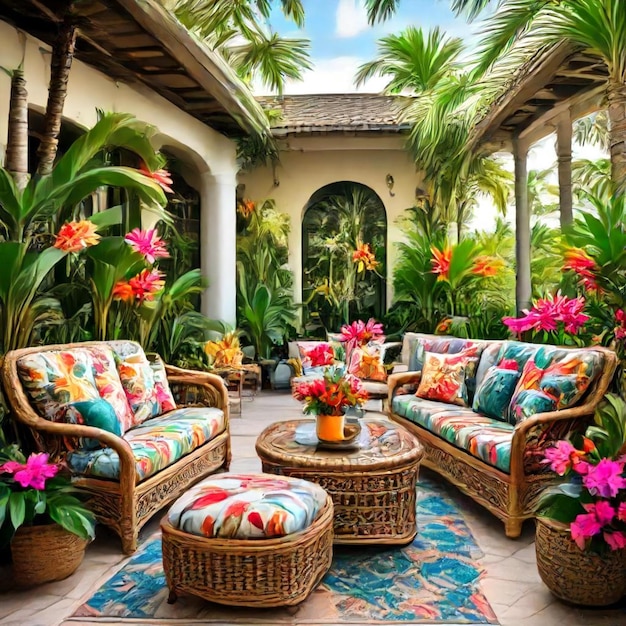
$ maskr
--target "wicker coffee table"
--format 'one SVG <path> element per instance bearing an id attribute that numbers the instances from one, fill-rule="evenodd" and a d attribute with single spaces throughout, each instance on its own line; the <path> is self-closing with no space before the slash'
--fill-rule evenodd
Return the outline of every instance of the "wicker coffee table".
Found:
<path id="1" fill-rule="evenodd" d="M 361 419 L 362 432 L 352 447 L 344 449 L 324 448 L 317 445 L 314 420 L 295 420 L 275 423 L 262 432 L 256 442 L 256 450 L 261 460 L 264 472 L 303 478 L 318 483 L 330 494 L 334 504 L 334 544 L 407 544 L 416 536 L 416 482 L 423 449 L 417 439 L 405 428 L 382 417 L 370 417 Z"/>

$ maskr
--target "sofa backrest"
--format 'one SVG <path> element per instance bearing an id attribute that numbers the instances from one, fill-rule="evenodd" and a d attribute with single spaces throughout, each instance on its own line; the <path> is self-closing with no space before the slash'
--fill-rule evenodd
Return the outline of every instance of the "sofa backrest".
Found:
<path id="1" fill-rule="evenodd" d="M 140 345 L 129 341 L 113 341 L 109 342 L 90 342 L 26 349 L 16 362 L 17 375 L 34 410 L 43 418 L 58 422 L 81 423 L 100 427 L 118 435 L 149 418 L 176 407 L 168 385 L 163 364 L 158 358 L 152 365 Z"/>

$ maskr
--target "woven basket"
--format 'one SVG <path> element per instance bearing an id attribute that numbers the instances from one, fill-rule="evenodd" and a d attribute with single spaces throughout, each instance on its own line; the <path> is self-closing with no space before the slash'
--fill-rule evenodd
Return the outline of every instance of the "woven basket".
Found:
<path id="1" fill-rule="evenodd" d="M 332 560 L 333 520 L 333 501 L 328 497 L 325 506 L 311 525 L 303 531 L 279 538 L 246 540 L 200 537 L 174 528 L 165 517 L 161 522 L 163 557 L 163 566 L 170 595 L 168 602 L 174 602 L 180 592 L 185 592 L 216 603 L 236 606 L 267 607 L 294 605 L 303 601 L 317 585 L 328 570 Z"/>
<path id="2" fill-rule="evenodd" d="M 555 596 L 572 604 L 588 606 L 607 606 L 620 600 L 626 593 L 626 550 L 613 551 L 601 556 L 587 551 L 581 551 L 571 538 L 568 527 L 561 523 L 545 518 L 536 518 L 536 555 L 538 571 L 542 580 Z"/>
<path id="3" fill-rule="evenodd" d="M 29 587 L 49 582 L 63 579 L 73 574 L 82 562 L 88 541 L 66 530 L 56 523 L 38 526 L 22 526 L 16 532 L 11 542 L 11 550 L 13 565 L 13 575 L 16 585 L 23 587 Z"/>

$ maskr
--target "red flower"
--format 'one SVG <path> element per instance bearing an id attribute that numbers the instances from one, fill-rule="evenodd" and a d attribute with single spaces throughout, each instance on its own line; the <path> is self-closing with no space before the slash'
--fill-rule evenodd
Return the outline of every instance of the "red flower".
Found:
<path id="1" fill-rule="evenodd" d="M 579 276 L 579 281 L 587 291 L 599 291 L 599 287 L 596 281 L 596 277 L 599 269 L 594 259 L 590 257 L 584 249 L 572 247 L 567 250 L 564 255 L 565 261 L 563 267 L 564 271 L 571 271 Z"/>
<path id="2" fill-rule="evenodd" d="M 156 270 L 149 270 L 145 269 L 139 274 L 127 281 L 132 289 L 136 299 L 141 302 L 146 301 L 152 301 L 157 293 L 163 289 L 165 282 L 161 277 L 162 273 Z"/>

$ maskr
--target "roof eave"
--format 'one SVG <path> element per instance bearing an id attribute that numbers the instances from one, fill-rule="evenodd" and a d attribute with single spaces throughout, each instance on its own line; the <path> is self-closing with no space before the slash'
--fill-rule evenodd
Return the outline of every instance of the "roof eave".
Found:
<path id="1" fill-rule="evenodd" d="M 243 131 L 249 134 L 258 134 L 269 133 L 269 125 L 263 109 L 246 86 L 220 56 L 196 39 L 167 11 L 153 0 L 116 0 L 142 27 L 155 36 L 158 40 L 181 64 L 198 83 L 210 93 L 236 122 Z"/>

